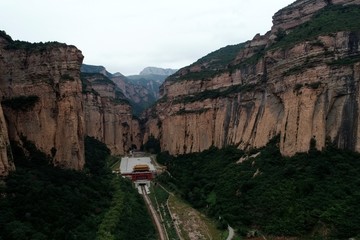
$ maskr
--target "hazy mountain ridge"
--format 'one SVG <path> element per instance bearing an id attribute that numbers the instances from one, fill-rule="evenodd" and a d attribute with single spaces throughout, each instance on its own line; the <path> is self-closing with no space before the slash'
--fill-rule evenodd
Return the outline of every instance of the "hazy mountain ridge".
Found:
<path id="1" fill-rule="evenodd" d="M 141 74 L 137 75 L 131 75 L 126 77 L 130 80 L 131 80 L 131 83 L 142 86 L 149 90 L 150 90 L 152 96 L 157 100 L 159 97 L 159 89 L 161 85 L 169 75 L 149 74 Z"/>
<path id="2" fill-rule="evenodd" d="M 172 69 L 168 68 L 167 69 L 155 67 L 146 67 L 138 74 L 141 75 L 156 75 L 169 76 L 173 74 L 177 71 L 176 69 Z"/>
<path id="3" fill-rule="evenodd" d="M 107 71 L 105 67 L 101 66 L 96 66 L 83 64 L 81 70 L 82 72 L 91 73 L 98 73 L 102 74 L 106 76 L 112 81 L 113 81 L 126 97 L 129 101 L 133 108 L 133 113 L 138 116 L 147 108 L 153 104 L 158 99 L 159 95 L 159 88 L 168 75 L 166 75 L 177 71 L 172 69 L 166 69 L 151 67 L 146 68 L 138 75 L 125 76 L 119 72 L 112 74 Z"/>

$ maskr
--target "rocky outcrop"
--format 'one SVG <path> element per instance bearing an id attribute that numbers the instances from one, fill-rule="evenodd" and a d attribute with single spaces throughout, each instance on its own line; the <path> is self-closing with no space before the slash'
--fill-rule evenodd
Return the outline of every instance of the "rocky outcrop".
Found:
<path id="1" fill-rule="evenodd" d="M 85 113 L 86 135 L 94 137 L 106 144 L 113 154 L 123 154 L 134 148 L 138 149 L 141 145 L 141 140 L 140 127 L 138 119 L 134 119 L 132 115 L 132 110 L 130 105 L 123 94 L 111 80 L 104 76 L 99 74 L 82 74 Z"/>
<path id="2" fill-rule="evenodd" d="M 83 168 L 84 163 L 84 116 L 81 91 L 80 71 L 83 55 L 76 47 L 58 43 L 41 43 L 33 44 L 25 42 L 14 41 L 2 31 L 0 39 L 0 95 L 8 128 L 9 139 L 21 145 L 25 141 L 31 141 L 37 148 L 51 157 L 54 165 L 78 170 Z"/>
<path id="3" fill-rule="evenodd" d="M 296 1 L 288 6 L 280 10 L 274 14 L 273 19 L 273 25 L 271 31 L 274 33 L 280 29 L 288 31 L 308 21 L 317 13 L 322 9 L 327 6 L 332 5 L 346 5 L 344 6 L 351 5 L 360 4 L 360 0 L 303 0 L 301 1 Z"/>
<path id="4" fill-rule="evenodd" d="M 273 15 L 273 24 L 272 31 L 276 31 L 279 29 L 288 30 L 300 25 L 301 24 L 310 20 L 313 15 L 326 6 L 333 3 L 331 0 L 305 0 L 301 1 L 297 1 L 282 9 Z"/>
<path id="5" fill-rule="evenodd" d="M 114 75 L 109 72 L 108 72 L 104 66 L 98 66 L 86 64 L 82 64 L 80 70 L 84 73 L 99 73 L 109 78 L 110 78 Z M 122 76 L 121 73 L 117 73 L 117 75 Z"/>
<path id="6" fill-rule="evenodd" d="M 315 140 L 317 149 L 322 149 L 328 140 L 340 147 L 360 151 L 359 109 L 360 105 L 359 95 L 360 65 L 360 29 L 332 32 L 310 29 L 311 34 L 301 34 L 304 28 L 295 28 L 300 24 L 309 20 L 317 27 L 324 20 L 313 17 L 316 11 L 311 10 L 309 6 L 319 10 L 330 4 L 336 4 L 337 1 L 304 1 L 298 1 L 274 15 L 274 29 L 281 28 L 285 30 L 285 36 L 277 36 L 271 31 L 263 36 L 258 35 L 252 40 L 236 47 L 232 46 L 215 52 L 193 64 L 180 70 L 174 75 L 167 79 L 161 88 L 162 97 L 156 106 L 148 111 L 148 120 L 145 140 L 151 134 L 160 140 L 162 150 L 177 154 L 203 151 L 211 146 L 222 147 L 228 145 L 235 145 L 242 149 L 246 149 L 264 146 L 272 138 L 280 134 L 280 147 L 282 154 L 289 156 L 299 152 L 305 152 L 309 150 L 311 139 Z M 235 56 L 231 59 L 219 58 L 219 56 L 229 56 L 227 49 L 231 49 Z M 351 6 L 344 11 L 348 14 L 359 6 Z M 346 15 L 335 15 L 339 24 Z M 331 8 L 331 14 L 337 14 L 336 8 Z M 357 1 L 340 1 L 344 4 Z M 348 25 L 339 25 L 346 29 Z M 355 17 L 353 21 L 360 20 Z"/>

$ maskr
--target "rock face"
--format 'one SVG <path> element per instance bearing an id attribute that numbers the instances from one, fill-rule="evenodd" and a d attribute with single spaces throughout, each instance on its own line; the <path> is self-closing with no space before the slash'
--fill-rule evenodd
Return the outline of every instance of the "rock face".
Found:
<path id="1" fill-rule="evenodd" d="M 41 151 L 46 154 L 55 166 L 79 170 L 83 168 L 85 162 L 84 155 L 84 136 L 90 135 L 107 144 L 113 154 L 123 154 L 131 148 L 140 148 L 141 142 L 140 125 L 138 120 L 132 118 L 131 107 L 125 96 L 117 86 L 105 75 L 113 76 L 100 66 L 82 65 L 83 55 L 76 47 L 55 42 L 49 43 L 31 43 L 12 40 L 6 33 L 1 31 L 0 36 L 0 95 L 2 102 L 0 109 L 0 176 L 6 176 L 10 171 L 15 169 L 12 157 L 11 145 L 15 144 L 23 148 L 26 154 L 26 145 L 30 142 Z M 82 82 L 80 76 L 80 69 L 81 65 L 83 71 L 96 73 L 82 73 Z M 122 76 L 118 74 L 118 78 Z"/>
<path id="2" fill-rule="evenodd" d="M 80 75 L 80 67 L 83 57 L 81 52 L 76 47 L 58 43 L 44 43 L 33 44 L 25 42 L 14 41 L 2 32 L 0 39 L 0 94 L 10 140 L 22 144 L 26 141 L 32 141 L 38 149 L 52 157 L 54 165 L 78 170 L 83 168 L 84 163 L 84 117 Z M 2 151 L 2 164 L 5 168 L 0 166 L 0 169 L 12 169 L 12 165 L 3 160 L 5 155 Z M 0 113 L 1 137 L 6 135 L 3 118 Z M 9 143 L 4 136 L 2 147 Z"/>
<path id="3" fill-rule="evenodd" d="M 273 17 L 273 25 L 272 30 L 282 29 L 284 30 L 288 30 L 310 20 L 313 15 L 320 10 L 330 3 L 332 1 L 318 0 L 305 0 L 301 1 L 297 1 L 291 4 L 287 7 L 282 9 L 276 13 Z"/>
<path id="4" fill-rule="evenodd" d="M 123 154 L 127 152 L 132 148 L 140 148 L 141 144 L 141 138 L 139 121 L 133 118 L 131 112 L 131 107 L 125 96 L 123 94 L 111 80 L 100 74 L 82 74 L 84 102 L 85 108 L 86 135 L 94 137 L 106 144 L 113 154 Z"/>
<path id="5" fill-rule="evenodd" d="M 8 175 L 9 172 L 15 169 L 13 162 L 10 143 L 8 136 L 8 131 L 7 126 L 3 112 L 3 110 L 1 106 L 0 107 L 0 176 L 4 176 Z"/>
<path id="6" fill-rule="evenodd" d="M 144 141 L 151 135 L 159 139 L 163 151 L 168 151 L 172 154 L 178 154 L 203 151 L 211 146 L 222 147 L 228 145 L 235 145 L 242 149 L 246 149 L 264 146 L 272 138 L 280 134 L 280 147 L 282 154 L 289 156 L 299 152 L 305 152 L 309 150 L 311 139 L 316 140 L 316 149 L 322 149 L 328 140 L 340 147 L 360 151 L 360 130 L 359 126 L 360 92 L 359 86 L 360 74 L 360 28 L 347 25 L 352 21 L 360 21 L 358 14 L 351 15 L 355 11 L 360 12 L 359 5 L 341 6 L 353 3 L 359 4 L 359 1 L 338 1 L 302 0 L 294 3 L 275 14 L 273 29 L 263 36 L 258 35 L 252 40 L 236 46 L 229 46 L 208 55 L 191 65 L 180 70 L 165 81 L 161 88 L 161 98 L 157 105 L 147 112 L 148 119 Z M 335 16 L 336 20 L 332 31 L 319 27 L 330 16 Z M 320 9 L 324 9 L 323 14 L 328 14 L 323 18 L 316 14 Z M 279 34 L 279 28 L 284 31 Z"/>

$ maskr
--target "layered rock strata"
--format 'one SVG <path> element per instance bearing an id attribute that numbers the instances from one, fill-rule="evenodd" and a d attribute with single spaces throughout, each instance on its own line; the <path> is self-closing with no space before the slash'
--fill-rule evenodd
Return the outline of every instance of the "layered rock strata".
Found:
<path id="1" fill-rule="evenodd" d="M 80 170 L 84 164 L 84 119 L 83 104 L 81 91 L 80 68 L 84 55 L 75 47 L 57 43 L 43 43 L 33 44 L 25 42 L 14 41 L 3 33 L 0 39 L 0 94 L 10 140 L 22 144 L 26 141 L 31 141 L 40 150 L 48 155 L 56 166 Z"/>
<path id="2" fill-rule="evenodd" d="M 160 140 L 162 150 L 168 151 L 172 154 L 178 154 L 203 151 L 211 146 L 222 147 L 229 145 L 235 145 L 242 149 L 247 149 L 263 146 L 272 138 L 280 134 L 280 147 L 282 154 L 290 156 L 298 152 L 305 152 L 309 150 L 311 139 L 315 140 L 317 149 L 322 149 L 327 141 L 335 143 L 339 147 L 360 151 L 359 113 L 360 47 L 360 29 L 331 32 L 322 31 L 307 38 L 292 40 L 290 35 L 296 33 L 298 26 L 309 21 L 314 21 L 313 17 L 318 10 L 337 4 L 359 3 L 355 1 L 305 1 L 298 1 L 275 14 L 273 29 L 263 36 L 258 35 L 251 41 L 239 46 L 233 60 L 222 64 L 218 59 L 206 60 L 210 55 L 187 67 L 180 70 L 163 84 L 161 91 L 162 97 L 156 106 L 148 111 L 147 133 L 145 139 L 151 134 Z M 279 29 L 285 30 L 284 36 L 279 36 Z"/>
<path id="3" fill-rule="evenodd" d="M 139 149 L 141 145 L 140 125 L 138 119 L 134 119 L 131 113 L 132 112 L 130 104 L 117 86 L 108 78 L 98 74 L 87 74 L 82 76 L 83 82 L 87 82 L 87 86 L 83 89 L 85 109 L 86 134 L 93 137 L 105 143 L 114 155 L 124 154 L 133 148 Z"/>

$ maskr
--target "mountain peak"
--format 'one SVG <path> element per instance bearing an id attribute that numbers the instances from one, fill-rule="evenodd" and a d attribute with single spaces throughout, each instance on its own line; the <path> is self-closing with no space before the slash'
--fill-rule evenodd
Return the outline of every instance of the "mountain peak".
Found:
<path id="1" fill-rule="evenodd" d="M 153 74 L 158 75 L 162 75 L 167 76 L 171 75 L 177 71 L 176 69 L 172 69 L 168 68 L 167 69 L 155 67 L 146 67 L 141 71 L 139 75 L 149 75 Z"/>

